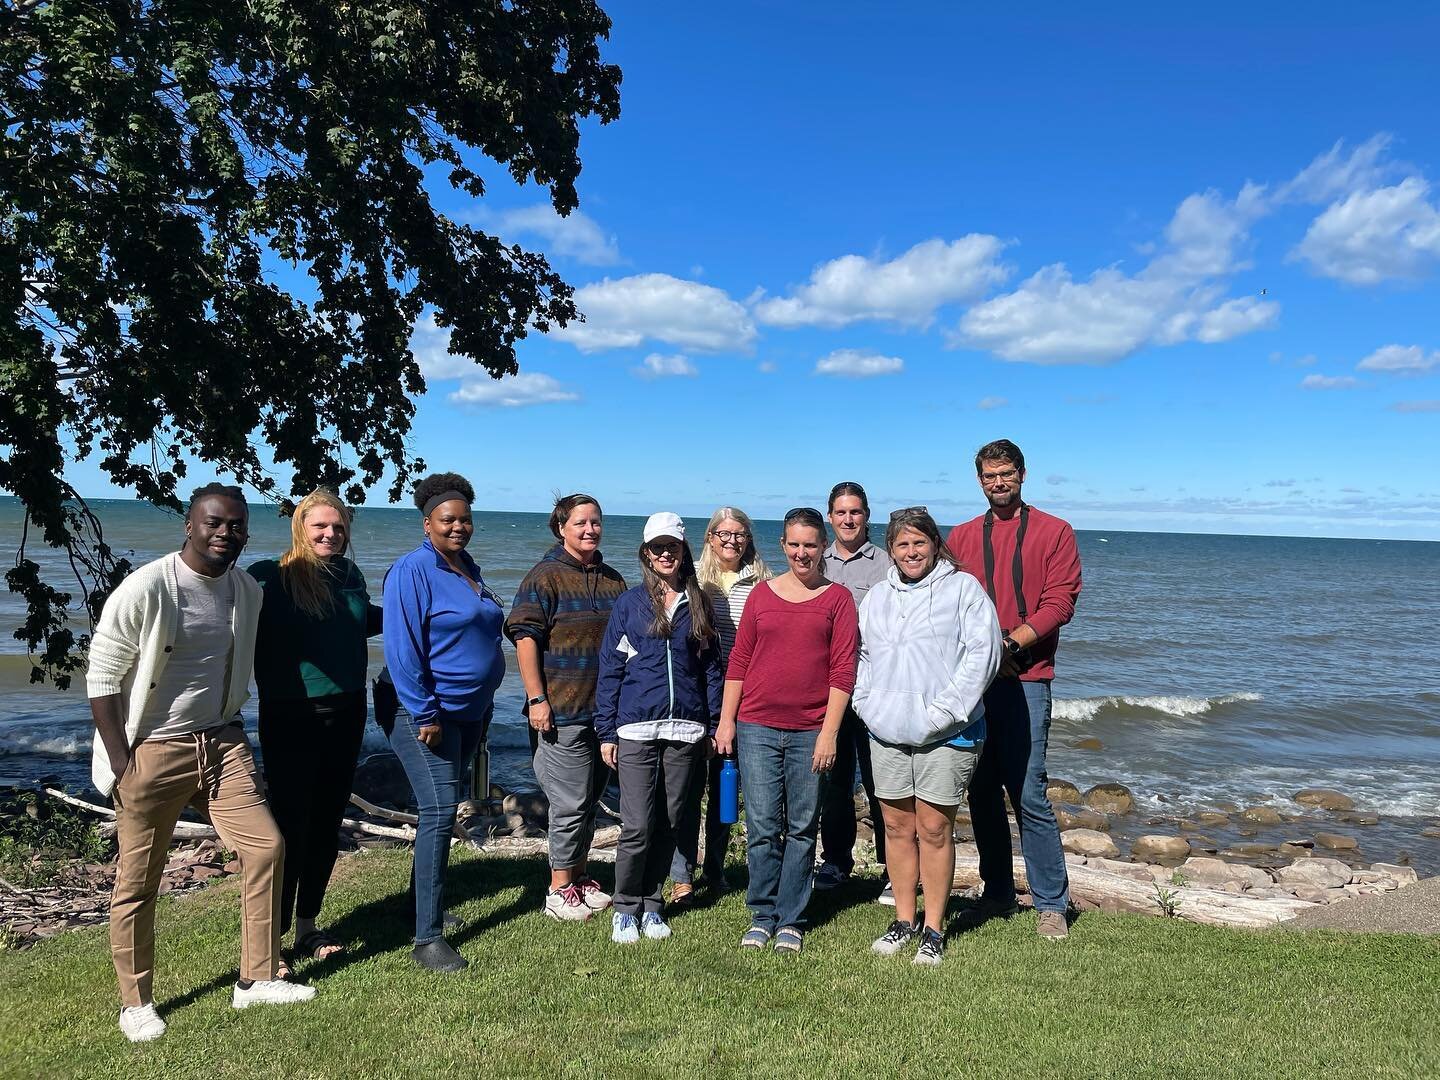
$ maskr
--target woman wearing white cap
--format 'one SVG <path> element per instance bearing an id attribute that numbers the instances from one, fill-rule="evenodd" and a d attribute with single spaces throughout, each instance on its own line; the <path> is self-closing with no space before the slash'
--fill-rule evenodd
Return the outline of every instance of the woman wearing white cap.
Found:
<path id="1" fill-rule="evenodd" d="M 663 917 L 662 887 L 674 853 L 676 828 L 682 820 L 699 762 L 708 754 L 718 722 L 724 683 L 710 602 L 698 583 L 682 520 L 675 513 L 656 513 L 647 520 L 639 553 L 643 583 L 625 592 L 614 605 L 601 646 L 594 719 L 603 761 L 617 771 L 620 786 L 622 831 L 617 847 L 612 941 L 623 944 L 667 938 L 672 932 Z"/>

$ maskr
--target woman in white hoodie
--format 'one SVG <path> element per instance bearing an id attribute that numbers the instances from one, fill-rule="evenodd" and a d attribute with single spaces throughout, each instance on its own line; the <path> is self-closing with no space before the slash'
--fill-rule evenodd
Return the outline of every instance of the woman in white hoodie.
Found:
<path id="1" fill-rule="evenodd" d="M 894 892 L 897 918 L 871 948 L 881 955 L 896 955 L 917 936 L 921 942 L 913 962 L 938 965 L 943 958 L 945 913 L 954 873 L 953 822 L 981 752 L 985 733 L 982 697 L 996 672 L 1003 653 L 1001 632 L 993 604 L 976 578 L 962 569 L 944 544 L 937 525 L 923 506 L 892 513 L 885 542 L 894 564 L 884 581 L 870 589 L 859 611 L 861 645 L 853 706 L 870 731 L 876 795 L 881 804 L 886 838 L 886 862 Z M 917 884 L 924 895 L 924 923 L 917 918 Z"/>

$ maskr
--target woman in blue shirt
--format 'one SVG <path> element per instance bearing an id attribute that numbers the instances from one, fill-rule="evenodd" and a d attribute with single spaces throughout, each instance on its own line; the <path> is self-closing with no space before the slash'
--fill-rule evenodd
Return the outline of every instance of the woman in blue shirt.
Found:
<path id="1" fill-rule="evenodd" d="M 466 550 L 474 531 L 471 513 L 474 491 L 469 482 L 454 472 L 428 476 L 415 487 L 414 500 L 421 513 L 425 541 L 392 565 L 384 584 L 384 652 L 389 675 L 406 716 L 399 716 L 388 737 L 414 791 L 418 810 L 414 863 L 416 931 L 413 958 L 431 970 L 456 971 L 468 964 L 442 937 L 442 890 L 458 803 L 466 774 L 492 712 L 494 695 L 506 670 L 500 645 L 503 616 L 500 602 L 483 581 L 479 568 Z"/>

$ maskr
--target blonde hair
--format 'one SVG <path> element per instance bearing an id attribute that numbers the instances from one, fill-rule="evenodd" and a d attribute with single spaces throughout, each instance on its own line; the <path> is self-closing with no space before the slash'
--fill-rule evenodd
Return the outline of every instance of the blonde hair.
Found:
<path id="1" fill-rule="evenodd" d="M 698 580 L 703 588 L 720 588 L 722 567 L 709 542 L 710 537 L 723 520 L 732 519 L 741 524 L 750 536 L 740 562 L 741 569 L 753 568 L 758 582 L 773 578 L 773 572 L 766 566 L 755 545 L 753 522 L 746 513 L 734 507 L 722 506 L 712 514 L 707 525 L 697 575 Z"/>
<path id="2" fill-rule="evenodd" d="M 347 554 L 350 549 L 351 512 L 335 493 L 323 488 L 317 488 L 304 497 L 297 506 L 291 518 L 291 546 L 279 559 L 281 581 L 297 608 L 318 619 L 328 617 L 334 611 L 334 597 L 326 579 L 326 569 L 320 557 L 316 555 L 305 529 L 305 519 L 312 510 L 320 506 L 332 508 L 341 515 L 346 531 L 346 545 L 341 554 Z"/>

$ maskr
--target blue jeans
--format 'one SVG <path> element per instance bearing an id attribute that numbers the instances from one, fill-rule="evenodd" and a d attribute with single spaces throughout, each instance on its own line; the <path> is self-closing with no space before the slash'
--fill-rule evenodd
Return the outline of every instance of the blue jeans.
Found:
<path id="1" fill-rule="evenodd" d="M 746 901 L 753 924 L 772 932 L 785 927 L 802 927 L 811 893 L 823 777 L 811 770 L 818 730 L 800 731 L 781 730 L 744 722 L 737 727 L 737 760 L 743 778 L 749 881 Z"/>
<path id="2" fill-rule="evenodd" d="M 451 833 L 456 819 L 458 802 L 467 782 L 471 762 L 485 730 L 484 722 L 442 723 L 440 748 L 433 751 L 417 739 L 415 726 L 402 709 L 388 740 L 405 771 L 415 796 L 419 819 L 414 846 L 415 944 L 423 945 L 442 937 L 443 887 L 449 857 Z"/>
<path id="3" fill-rule="evenodd" d="M 1045 763 L 1051 716 L 1051 683 L 997 678 L 984 695 L 987 733 L 984 749 L 969 788 L 969 802 L 985 897 L 1000 904 L 1012 900 L 1015 894 L 1009 829 L 1003 797 L 1007 790 L 1016 814 L 1023 858 L 1035 910 L 1042 912 L 1064 912 L 1068 905 L 1068 878 L 1058 825 L 1046 792 L 1048 780 Z"/>

